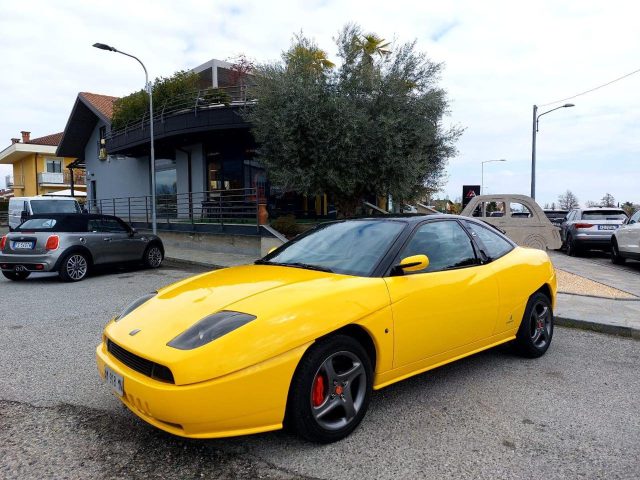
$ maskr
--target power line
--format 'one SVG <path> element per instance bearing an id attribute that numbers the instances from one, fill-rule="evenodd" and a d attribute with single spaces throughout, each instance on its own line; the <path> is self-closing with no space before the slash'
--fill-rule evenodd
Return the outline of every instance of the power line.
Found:
<path id="1" fill-rule="evenodd" d="M 575 98 L 592 92 L 612 84 L 628 77 L 639 72 L 640 72 L 640 69 L 637 69 L 620 77 L 598 86 L 572 96 L 551 102 L 538 106 L 543 107 L 570 100 Z"/>

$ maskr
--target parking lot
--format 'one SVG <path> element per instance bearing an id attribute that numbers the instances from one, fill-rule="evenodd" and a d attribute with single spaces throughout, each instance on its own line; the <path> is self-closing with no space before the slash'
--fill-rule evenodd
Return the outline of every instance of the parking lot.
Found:
<path id="1" fill-rule="evenodd" d="M 94 350 L 105 322 L 133 299 L 162 286 L 205 269 L 175 264 L 156 270 L 121 269 L 96 275 L 78 284 L 63 284 L 53 275 L 37 275 L 19 284 L 0 279 L 0 456 L 1 478 L 436 478 L 638 478 L 640 441 L 640 345 L 637 341 L 578 330 L 557 328 L 551 350 L 539 360 L 523 360 L 502 349 L 489 351 L 389 387 L 374 394 L 371 407 L 361 427 L 344 441 L 324 446 L 312 445 L 284 432 L 220 440 L 194 441 L 173 437 L 149 426 L 127 411 L 100 380 L 95 366 Z M 598 256 L 582 260 L 597 264 L 605 259 Z"/>

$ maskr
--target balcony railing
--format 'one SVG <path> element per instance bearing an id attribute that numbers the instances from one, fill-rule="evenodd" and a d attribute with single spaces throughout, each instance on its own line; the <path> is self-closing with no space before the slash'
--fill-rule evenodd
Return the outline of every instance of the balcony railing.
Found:
<path id="1" fill-rule="evenodd" d="M 62 185 L 70 185 L 71 181 L 71 174 L 68 172 L 42 172 L 37 175 L 39 185 L 45 184 Z M 75 185 L 86 185 L 86 178 L 84 172 L 74 172 L 73 176 Z"/>
<path id="2" fill-rule="evenodd" d="M 243 189 L 217 190 L 156 196 L 156 212 L 158 228 L 168 227 L 172 224 L 211 224 L 228 225 L 235 224 L 258 225 L 258 205 L 263 202 L 264 191 L 260 189 L 247 188 Z M 130 223 L 134 222 L 150 224 L 152 214 L 152 205 L 151 196 L 136 196 L 94 200 L 88 199 L 86 205 L 90 212 L 117 216 L 126 220 Z"/>
<path id="3" fill-rule="evenodd" d="M 9 175 L 5 176 L 5 183 L 7 187 L 7 188 L 18 187 L 23 187 L 24 185 L 24 176 L 22 175 Z"/>
<path id="4" fill-rule="evenodd" d="M 255 101 L 248 97 L 248 85 L 234 86 L 203 89 L 179 95 L 159 105 L 154 105 L 154 124 L 163 122 L 166 117 L 187 113 L 192 113 L 197 116 L 198 111 L 208 110 L 230 105 L 241 105 Z M 149 114 L 146 112 L 141 118 L 120 128 L 111 130 L 107 138 L 111 139 L 132 130 L 143 128 L 149 124 Z"/>

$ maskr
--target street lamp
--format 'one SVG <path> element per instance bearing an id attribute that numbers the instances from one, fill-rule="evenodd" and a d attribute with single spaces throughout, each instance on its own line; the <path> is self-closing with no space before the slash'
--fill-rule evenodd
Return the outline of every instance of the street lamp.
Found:
<path id="1" fill-rule="evenodd" d="M 153 234 L 157 234 L 156 203 L 155 168 L 154 135 L 153 114 L 152 89 L 152 86 L 149 80 L 147 69 L 140 59 L 130 54 L 126 53 L 108 45 L 101 43 L 94 43 L 93 47 L 100 49 L 119 53 L 132 58 L 139 62 L 143 69 L 145 74 L 145 88 L 149 96 L 150 133 L 150 152 L 151 174 L 151 192 L 152 214 L 152 228 Z"/>
<path id="2" fill-rule="evenodd" d="M 485 163 L 496 162 L 505 162 L 508 160 L 504 159 L 495 159 L 491 160 L 483 161 L 481 162 L 482 166 L 481 185 L 481 194 L 485 193 L 484 192 L 483 182 L 484 176 L 484 165 Z"/>
<path id="3" fill-rule="evenodd" d="M 538 128 L 539 119 L 541 116 L 562 108 L 574 107 L 575 105 L 571 103 L 567 103 L 565 104 L 547 111 L 539 115 L 537 113 L 538 109 L 538 105 L 533 105 L 533 115 L 532 138 L 532 158 L 531 181 L 531 197 L 535 200 L 535 180 L 536 170 L 535 172 L 536 164 L 536 139 Z"/>

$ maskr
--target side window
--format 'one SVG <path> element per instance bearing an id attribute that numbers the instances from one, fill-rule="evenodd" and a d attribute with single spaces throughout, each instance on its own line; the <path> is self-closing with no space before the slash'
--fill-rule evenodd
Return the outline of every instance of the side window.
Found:
<path id="1" fill-rule="evenodd" d="M 485 206 L 486 217 L 503 217 L 505 214 L 505 202 L 486 202 Z"/>
<path id="2" fill-rule="evenodd" d="M 473 265 L 477 263 L 471 240 L 461 226 L 455 221 L 438 221 L 425 224 L 419 227 L 409 242 L 404 248 L 400 256 L 402 258 L 415 255 L 424 254 L 429 258 L 429 264 L 427 268 L 417 273 L 440 271 Z"/>
<path id="3" fill-rule="evenodd" d="M 100 232 L 102 231 L 100 219 L 89 219 L 88 222 L 88 229 L 87 227 L 88 232 Z"/>
<path id="4" fill-rule="evenodd" d="M 109 218 L 102 218 L 102 231 L 112 233 L 126 233 L 127 231 L 124 226 L 120 224 L 117 220 Z"/>
<path id="5" fill-rule="evenodd" d="M 518 202 L 510 202 L 510 214 L 511 218 L 529 218 L 533 217 L 533 215 L 529 208 L 523 204 Z"/>
<path id="6" fill-rule="evenodd" d="M 630 224 L 634 224 L 640 222 L 640 210 L 637 212 L 630 218 L 629 223 Z"/>
<path id="7" fill-rule="evenodd" d="M 492 259 L 496 259 L 511 251 L 514 247 L 508 241 L 504 239 L 496 233 L 492 231 L 487 227 L 482 226 L 472 222 L 465 222 L 474 236 L 477 236 L 487 250 L 485 253 Z"/>

